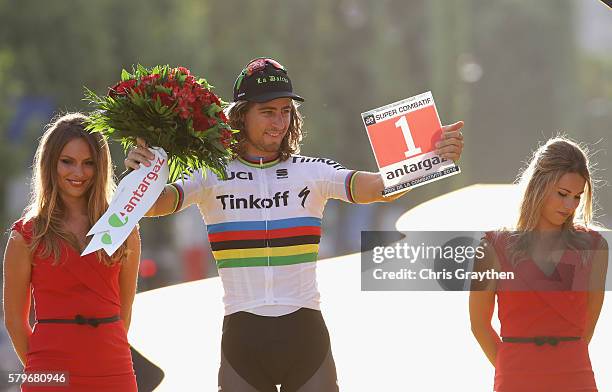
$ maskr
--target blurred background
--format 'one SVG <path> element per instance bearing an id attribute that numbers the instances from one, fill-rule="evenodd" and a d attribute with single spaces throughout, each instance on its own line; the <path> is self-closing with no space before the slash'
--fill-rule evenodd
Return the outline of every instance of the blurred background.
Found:
<path id="1" fill-rule="evenodd" d="M 33 154 L 44 127 L 57 112 L 88 111 L 83 92 L 84 85 L 100 94 L 120 79 L 120 69 L 139 63 L 147 66 L 166 64 L 186 66 L 196 75 L 207 78 L 222 98 L 229 101 L 234 79 L 251 58 L 271 55 L 287 67 L 296 92 L 307 98 L 301 109 L 307 120 L 302 155 L 329 157 L 352 169 L 377 171 L 360 113 L 431 89 L 443 124 L 464 120 L 465 149 L 460 163 L 462 174 L 415 190 L 393 204 L 355 206 L 330 201 L 326 210 L 320 258 L 359 251 L 361 230 L 393 230 L 401 213 L 432 197 L 476 183 L 511 183 L 539 143 L 560 132 L 590 146 L 597 169 L 597 216 L 599 223 L 611 227 L 612 195 L 610 187 L 612 111 L 612 10 L 599 0 L 410 0 L 215 1 L 117 0 L 44 2 L 32 0 L 0 0 L 0 214 L 3 230 L 0 246 L 5 247 L 9 227 L 22 213 L 27 202 Z M 193 207 L 171 218 L 146 219 L 141 222 L 143 248 L 139 282 L 139 292 L 217 275 L 199 210 Z M 0 328 L 0 371 L 21 369 L 4 330 Z M 123 152 L 118 144 L 111 146 L 117 175 L 123 171 Z"/>

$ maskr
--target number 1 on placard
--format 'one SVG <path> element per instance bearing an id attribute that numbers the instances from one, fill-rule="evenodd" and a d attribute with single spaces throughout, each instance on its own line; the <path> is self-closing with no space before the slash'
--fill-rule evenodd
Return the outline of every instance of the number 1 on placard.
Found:
<path id="1" fill-rule="evenodd" d="M 412 136 L 410 130 L 406 117 L 402 116 L 399 120 L 395 122 L 395 126 L 401 128 L 403 135 L 408 147 L 408 151 L 405 152 L 406 159 L 407 158 L 414 156 L 421 153 L 421 149 L 416 147 Z"/>

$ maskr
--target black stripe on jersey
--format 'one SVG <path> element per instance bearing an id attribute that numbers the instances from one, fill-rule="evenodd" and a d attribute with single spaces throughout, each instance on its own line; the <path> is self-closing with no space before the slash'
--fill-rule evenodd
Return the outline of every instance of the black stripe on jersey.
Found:
<path id="1" fill-rule="evenodd" d="M 293 237 L 272 239 L 240 240 L 212 242 L 210 247 L 213 251 L 233 249 L 248 249 L 253 248 L 276 247 L 280 247 L 300 245 L 311 244 L 318 244 L 320 241 L 320 236 L 316 235 L 308 235 L 306 236 L 297 236 Z"/>

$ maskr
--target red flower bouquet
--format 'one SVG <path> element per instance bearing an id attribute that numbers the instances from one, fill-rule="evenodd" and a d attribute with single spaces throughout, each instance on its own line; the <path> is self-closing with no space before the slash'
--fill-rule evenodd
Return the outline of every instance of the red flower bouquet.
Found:
<path id="1" fill-rule="evenodd" d="M 232 130 L 222 109 L 224 104 L 211 90 L 212 86 L 207 83 L 205 79 L 197 79 L 184 67 L 157 66 L 151 69 L 138 65 L 131 74 L 123 69 L 120 82 L 110 88 L 107 96 L 99 96 L 86 88 L 87 99 L 97 108 L 89 117 L 88 130 L 102 133 L 114 140 L 120 141 L 126 150 L 135 143 L 136 136 L 144 138 L 149 145 L 161 147 L 169 155 L 170 181 L 177 180 L 186 170 L 207 168 L 222 178 L 227 178 L 225 168 L 232 156 L 230 145 L 234 143 Z"/>

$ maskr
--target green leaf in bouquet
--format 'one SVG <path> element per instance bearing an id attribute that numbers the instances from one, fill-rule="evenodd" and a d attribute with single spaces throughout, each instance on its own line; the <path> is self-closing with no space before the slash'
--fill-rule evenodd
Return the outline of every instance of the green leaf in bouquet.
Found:
<path id="1" fill-rule="evenodd" d="M 220 106 L 219 107 L 216 103 L 212 103 L 208 108 L 206 111 L 207 116 L 210 117 L 214 117 L 216 113 L 220 112 L 222 110 Z"/>
<path id="2" fill-rule="evenodd" d="M 132 90 L 129 95 L 130 98 L 133 104 L 140 107 L 146 105 L 146 101 L 144 95 L 137 92 L 138 91 Z"/>
<path id="3" fill-rule="evenodd" d="M 156 92 L 163 93 L 164 93 L 171 96 L 172 94 L 172 89 L 168 87 L 163 86 L 158 84 L 154 86 Z"/>
<path id="4" fill-rule="evenodd" d="M 198 133 L 198 137 L 201 139 L 217 139 L 219 135 L 219 125 L 218 123 L 216 124 L 205 131 L 201 132 Z"/>
<path id="5" fill-rule="evenodd" d="M 223 100 L 220 98 L 219 98 L 221 105 L 220 105 L 222 109 L 226 109 L 230 104 L 230 102 L 227 102 Z"/>
<path id="6" fill-rule="evenodd" d="M 141 77 L 145 76 L 150 73 L 149 72 L 148 69 L 140 64 L 137 64 L 137 72 L 139 77 Z"/>
<path id="7" fill-rule="evenodd" d="M 214 89 L 214 86 L 213 86 L 207 82 L 207 80 L 203 78 L 199 78 L 197 81 L 198 84 L 202 85 L 205 89 L 210 90 Z"/>
<path id="8" fill-rule="evenodd" d="M 223 153 L 227 150 L 226 149 L 218 139 L 210 139 L 211 144 L 220 152 Z"/>
<path id="9" fill-rule="evenodd" d="M 127 71 L 128 70 L 122 69 L 121 76 L 121 81 L 123 82 L 132 79 L 132 75 Z"/>
<path id="10" fill-rule="evenodd" d="M 219 124 L 216 124 L 216 125 L 204 131 L 198 133 L 198 138 L 202 139 L 206 139 L 212 137 L 216 137 L 218 136 L 219 128 Z"/>
<path id="11" fill-rule="evenodd" d="M 167 80 L 171 67 L 170 69 L 169 65 L 165 65 L 161 67 L 160 71 L 160 75 L 163 80 Z"/>
<path id="12" fill-rule="evenodd" d="M 192 118 L 188 118 L 186 122 L 186 126 L 189 134 L 193 136 L 197 136 L 193 126 L 193 120 Z"/>

